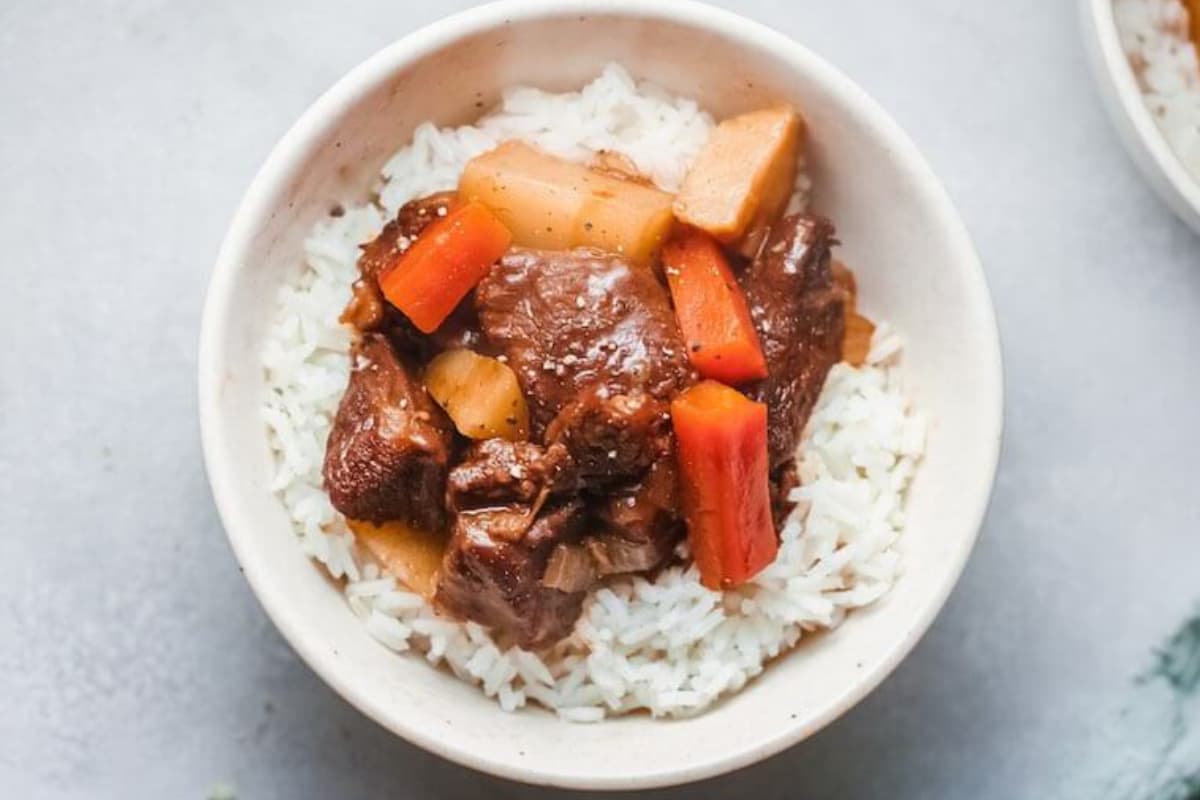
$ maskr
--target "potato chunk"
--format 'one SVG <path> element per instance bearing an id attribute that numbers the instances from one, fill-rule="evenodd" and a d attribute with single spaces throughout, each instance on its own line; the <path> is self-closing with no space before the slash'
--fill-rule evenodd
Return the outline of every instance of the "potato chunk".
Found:
<path id="1" fill-rule="evenodd" d="M 519 141 L 510 141 L 469 161 L 460 178 L 459 190 L 462 198 L 484 202 L 512 233 L 515 245 L 560 251 L 584 245 L 622 254 L 637 263 L 649 263 L 670 232 L 672 221 L 672 196 L 644 183 L 615 176 L 611 170 L 600 171 L 549 156 Z"/>
<path id="2" fill-rule="evenodd" d="M 367 550 L 385 572 L 393 576 L 410 589 L 428 599 L 432 597 L 436 584 L 436 576 L 441 563 L 448 536 L 443 532 L 430 532 L 419 530 L 399 521 L 392 521 L 377 525 L 365 521 L 347 519 L 347 525 L 354 532 L 357 543 Z"/>
<path id="3" fill-rule="evenodd" d="M 474 439 L 500 438 L 515 440 L 527 438 L 529 429 L 529 411 L 515 374 L 510 367 L 496 359 L 462 349 L 440 353 L 429 365 L 425 374 L 426 387 L 433 398 L 445 411 L 462 435 Z"/>
<path id="4" fill-rule="evenodd" d="M 674 204 L 674 213 L 679 220 L 704 230 L 727 245 L 736 242 L 750 231 L 763 230 L 783 209 L 791 195 L 796 178 L 796 166 L 803 133 L 802 119 L 791 106 L 780 106 L 736 116 L 721 122 L 713 132 L 685 177 Z"/>

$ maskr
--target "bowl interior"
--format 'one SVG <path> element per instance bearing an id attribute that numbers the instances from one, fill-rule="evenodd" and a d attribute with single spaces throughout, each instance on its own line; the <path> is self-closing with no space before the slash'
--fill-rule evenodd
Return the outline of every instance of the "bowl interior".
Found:
<path id="1" fill-rule="evenodd" d="M 281 143 L 253 185 L 229 233 L 210 289 L 201 354 L 201 410 L 210 478 L 229 535 L 249 580 L 278 627 L 313 668 L 350 701 L 387 727 L 422 746 L 470 766 L 530 782 L 626 789 L 700 778 L 763 758 L 822 727 L 876 685 L 908 651 L 942 605 L 972 546 L 990 490 L 1000 435 L 1001 367 L 991 304 L 969 239 L 938 184 L 906 138 L 861 92 L 828 66 L 788 40 L 726 12 L 686 3 L 609 3 L 596 12 L 557 12 L 543 4 L 511 3 L 485 7 L 440 23 L 390 47 L 357 69 L 315 105 Z M 258 411 L 265 390 L 258 354 L 279 285 L 299 274 L 302 238 L 333 204 L 363 202 L 382 163 L 427 118 L 443 125 L 469 121 L 511 84 L 529 83 L 557 91 L 580 86 L 612 59 L 682 95 L 695 97 L 717 117 L 786 99 L 803 110 L 808 120 L 816 208 L 836 220 L 843 243 L 839 255 L 857 271 L 866 312 L 893 323 L 908 339 L 906 366 L 913 399 L 931 420 L 927 456 L 913 489 L 903 550 L 906 572 L 888 598 L 774 664 L 745 690 L 693 720 L 657 721 L 637 715 L 590 726 L 569 725 L 538 709 L 507 715 L 478 691 L 412 656 L 397 657 L 370 638 L 323 573 L 300 553 L 284 511 L 269 490 L 270 457 Z"/>

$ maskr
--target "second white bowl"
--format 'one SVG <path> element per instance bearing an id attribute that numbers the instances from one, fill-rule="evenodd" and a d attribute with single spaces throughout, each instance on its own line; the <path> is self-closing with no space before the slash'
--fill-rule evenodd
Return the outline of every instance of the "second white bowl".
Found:
<path id="1" fill-rule="evenodd" d="M 1187 171 L 1158 128 L 1146 104 L 1120 40 L 1112 0 L 1080 0 L 1083 36 L 1101 97 L 1125 147 L 1149 183 L 1175 213 L 1195 231 L 1200 234 L 1200 182 Z"/>

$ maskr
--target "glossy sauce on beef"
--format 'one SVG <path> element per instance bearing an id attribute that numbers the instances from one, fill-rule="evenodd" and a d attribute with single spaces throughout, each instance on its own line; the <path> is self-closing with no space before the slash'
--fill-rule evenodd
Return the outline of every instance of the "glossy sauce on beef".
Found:
<path id="1" fill-rule="evenodd" d="M 446 499 L 448 506 L 453 510 L 505 505 L 523 504 L 532 506 L 542 494 L 569 492 L 574 490 L 577 482 L 573 465 L 565 449 L 560 446 L 545 447 L 531 442 L 516 442 L 494 438 L 473 443 L 448 476 Z"/>
<path id="2" fill-rule="evenodd" d="M 658 400 L 667 401 L 694 379 L 666 290 L 649 269 L 632 265 L 618 255 L 591 250 L 556 252 L 515 249 L 501 260 L 475 290 L 484 346 L 504 356 L 515 371 L 529 400 L 535 436 L 543 432 L 557 414 L 583 391 L 602 388 L 615 394 L 639 390 Z"/>
<path id="3" fill-rule="evenodd" d="M 328 438 L 323 472 L 326 489 L 335 508 L 350 518 L 378 523 L 397 519 L 426 530 L 439 530 L 445 523 L 443 498 L 446 476 L 454 443 L 452 425 L 440 407 L 432 400 L 410 366 L 401 361 L 388 341 L 378 334 L 366 334 L 353 351 L 350 378 Z"/>
<path id="4" fill-rule="evenodd" d="M 762 250 L 739 278 L 768 367 L 769 377 L 743 389 L 749 397 L 767 404 L 769 455 L 773 471 L 791 461 L 830 368 L 840 360 L 844 328 L 844 292 L 834 284 L 829 250 L 836 243 L 834 226 L 827 219 L 813 214 L 787 216 L 774 226 Z"/>

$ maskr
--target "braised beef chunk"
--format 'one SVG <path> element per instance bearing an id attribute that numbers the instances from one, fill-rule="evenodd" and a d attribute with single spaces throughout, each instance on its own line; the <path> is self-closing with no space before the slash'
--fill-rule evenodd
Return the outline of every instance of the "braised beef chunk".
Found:
<path id="1" fill-rule="evenodd" d="M 424 362 L 441 349 L 453 346 L 473 346 L 475 337 L 474 315 L 471 303 L 465 303 L 433 334 L 428 336 L 420 332 L 403 314 L 386 302 L 379 288 L 379 276 L 396 263 L 402 254 L 430 223 L 444 215 L 455 201 L 456 195 L 452 192 L 442 192 L 407 202 L 372 241 L 363 246 L 357 264 L 360 276 L 353 286 L 352 297 L 341 317 L 343 323 L 351 324 L 361 331 L 386 331 L 399 351 Z"/>
<path id="2" fill-rule="evenodd" d="M 671 430 L 668 404 L 639 389 L 624 393 L 615 393 L 606 386 L 596 385 L 583 391 L 565 406 L 551 422 L 546 431 L 545 441 L 563 445 L 571 456 L 575 472 L 581 480 L 606 482 L 635 478 L 668 453 L 671 447 Z"/>
<path id="3" fill-rule="evenodd" d="M 485 347 L 504 356 L 517 375 L 530 406 L 534 437 L 541 436 L 555 416 L 584 390 L 602 386 L 619 395 L 641 389 L 655 399 L 666 400 L 694 379 L 666 290 L 649 269 L 632 265 L 619 256 L 589 249 L 555 252 L 516 249 L 507 254 L 476 288 L 476 301 Z"/>
<path id="4" fill-rule="evenodd" d="M 445 214 L 456 198 L 454 192 L 443 192 L 410 201 L 400 208 L 395 219 L 388 222 L 376 238 L 364 246 L 358 261 L 359 272 L 363 278 L 376 283 L 381 273 L 394 264 L 399 257 L 424 230 L 432 222 Z"/>
<path id="5" fill-rule="evenodd" d="M 544 491 L 554 492 L 573 487 L 575 480 L 572 474 L 569 455 L 563 446 L 557 445 L 546 448 L 530 442 L 516 442 L 494 438 L 480 441 L 471 446 L 460 463 L 451 470 L 447 484 L 447 502 L 451 509 L 458 510 L 517 503 L 532 505 Z"/>
<path id="6" fill-rule="evenodd" d="M 758 256 L 739 277 L 769 370 L 768 378 L 744 388 L 747 395 L 768 405 L 768 439 L 771 468 L 773 472 L 790 461 L 830 368 L 839 361 L 844 330 L 843 291 L 834 284 L 830 262 L 830 248 L 836 243 L 834 226 L 828 219 L 810 214 L 788 216 L 776 224 Z"/>
<path id="7" fill-rule="evenodd" d="M 655 569 L 668 560 L 685 531 L 678 510 L 678 480 L 673 452 L 653 465 L 642 480 L 627 489 L 610 494 L 600 502 L 597 513 L 602 529 L 587 538 L 586 544 L 599 574 L 629 573 Z"/>
<path id="8" fill-rule="evenodd" d="M 545 448 L 533 443 L 491 439 L 474 444 L 448 479 L 447 502 L 456 512 L 453 531 L 439 574 L 435 601 L 442 610 L 490 627 L 524 648 L 538 648 L 568 634 L 581 610 L 583 593 L 595 579 L 595 571 L 580 542 L 586 520 L 583 502 L 575 494 L 569 456 L 560 444 Z"/>
<path id="9" fill-rule="evenodd" d="M 439 575 L 434 602 L 446 613 L 491 627 L 523 648 L 537 649 L 568 635 L 582 609 L 584 591 L 565 591 L 545 585 L 547 569 L 558 545 L 572 545 L 581 539 L 586 519 L 581 501 L 548 504 L 531 522 L 528 505 L 462 511 L 457 515 L 453 532 Z"/>
<path id="10" fill-rule="evenodd" d="M 454 427 L 382 335 L 366 333 L 352 355 L 353 368 L 327 441 L 323 472 L 325 486 L 334 507 L 348 517 L 378 523 L 390 520 L 403 520 L 423 530 L 440 530 L 445 522 L 443 500 Z"/>

